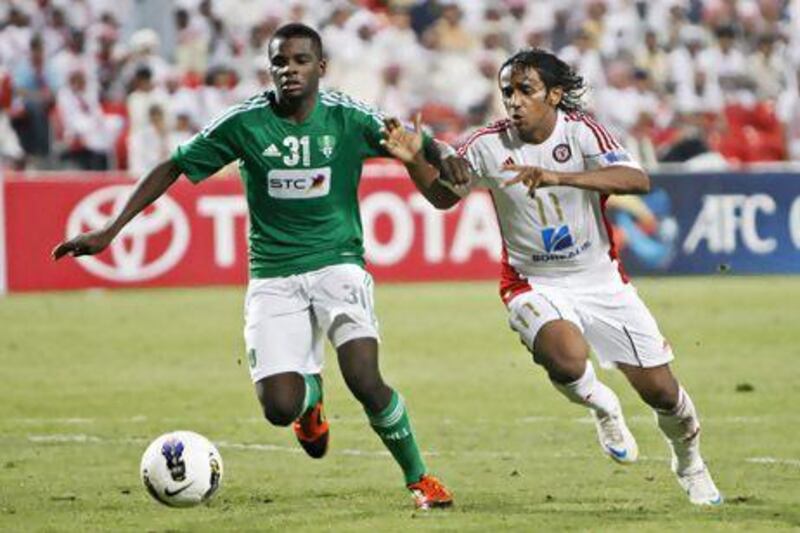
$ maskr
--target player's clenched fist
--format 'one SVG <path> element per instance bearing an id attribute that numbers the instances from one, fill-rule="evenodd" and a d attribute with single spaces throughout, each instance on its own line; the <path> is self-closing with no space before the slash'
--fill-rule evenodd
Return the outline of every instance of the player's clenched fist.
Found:
<path id="1" fill-rule="evenodd" d="M 473 172 L 468 161 L 461 157 L 453 155 L 442 158 L 441 163 L 441 179 L 448 182 L 457 187 L 463 187 L 468 186 L 473 178 Z"/>

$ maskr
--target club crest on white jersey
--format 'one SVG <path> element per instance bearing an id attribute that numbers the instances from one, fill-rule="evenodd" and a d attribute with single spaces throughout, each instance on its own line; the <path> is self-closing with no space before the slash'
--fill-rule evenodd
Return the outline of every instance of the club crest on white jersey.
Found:
<path id="1" fill-rule="evenodd" d="M 505 269 L 516 278 L 531 276 L 556 276 L 589 271 L 601 263 L 611 264 L 616 257 L 610 227 L 604 217 L 606 196 L 593 191 L 565 186 L 541 187 L 532 196 L 523 182 L 504 187 L 504 182 L 514 179 L 518 172 L 503 169 L 506 164 L 535 167 L 556 172 L 582 172 L 613 165 L 622 165 L 640 169 L 621 144 L 591 116 L 582 112 L 566 113 L 559 109 L 555 126 L 549 137 L 539 144 L 522 142 L 510 120 L 499 121 L 473 133 L 457 152 L 469 161 L 478 178 L 470 187 L 487 187 L 492 195 L 503 235 Z"/>

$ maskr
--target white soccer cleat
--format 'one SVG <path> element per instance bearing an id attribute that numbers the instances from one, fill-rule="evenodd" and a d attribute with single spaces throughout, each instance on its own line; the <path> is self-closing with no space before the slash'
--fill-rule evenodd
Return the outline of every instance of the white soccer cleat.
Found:
<path id="1" fill-rule="evenodd" d="M 687 494 L 691 503 L 700 506 L 715 506 L 723 503 L 723 497 L 713 481 L 709 471 L 700 454 L 700 425 L 695 421 L 687 426 L 685 432 L 689 436 L 673 441 L 668 441 L 672 452 L 671 463 L 671 469 L 676 474 L 679 484 Z"/>
<path id="2" fill-rule="evenodd" d="M 615 461 L 621 464 L 627 464 L 635 462 L 638 457 L 638 447 L 635 439 L 625 423 L 621 410 L 605 415 L 601 415 L 591 408 L 590 412 L 595 423 L 599 442 L 605 454 Z"/>
<path id="3" fill-rule="evenodd" d="M 678 482 L 687 494 L 691 503 L 695 505 L 704 506 L 716 506 L 723 503 L 723 497 L 713 481 L 709 471 L 705 464 L 701 464 L 701 468 L 682 474 L 676 473 Z M 673 460 L 673 469 L 675 464 Z"/>

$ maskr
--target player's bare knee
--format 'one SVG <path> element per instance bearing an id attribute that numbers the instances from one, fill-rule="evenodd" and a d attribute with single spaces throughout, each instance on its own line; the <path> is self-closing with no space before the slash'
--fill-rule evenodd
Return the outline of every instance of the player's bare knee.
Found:
<path id="1" fill-rule="evenodd" d="M 626 376 L 643 401 L 653 408 L 661 410 L 669 410 L 675 407 L 679 401 L 680 391 L 679 384 L 673 375 L 668 365 L 664 365 L 648 368 L 644 368 L 622 364 L 618 364 L 620 369 Z"/>
<path id="2" fill-rule="evenodd" d="M 264 417 L 272 424 L 278 426 L 286 426 L 292 423 L 299 414 L 305 392 L 305 386 L 302 376 L 296 373 L 284 373 L 269 376 L 260 380 L 255 384 L 256 392 Z"/>
<path id="3" fill-rule="evenodd" d="M 534 363 L 540 366 L 547 368 L 548 364 L 550 361 L 548 355 L 541 351 L 532 351 L 532 358 Z"/>
<path id="4" fill-rule="evenodd" d="M 556 366 L 556 365 L 547 368 L 548 376 L 551 381 L 555 383 L 565 385 L 579 380 L 585 372 L 586 366 L 586 361 L 581 362 L 583 363 L 573 362 L 567 365 Z"/>
<path id="5" fill-rule="evenodd" d="M 297 418 L 299 409 L 296 402 L 288 398 L 282 398 L 271 401 L 262 402 L 262 409 L 264 416 L 269 423 L 276 426 L 288 426 Z"/>
<path id="6" fill-rule="evenodd" d="M 679 388 L 676 382 L 665 380 L 636 380 L 631 382 L 642 400 L 654 409 L 665 410 L 670 410 L 676 406 L 679 400 Z"/>
<path id="7" fill-rule="evenodd" d="M 654 409 L 663 410 L 671 410 L 677 405 L 679 398 L 678 390 L 668 386 L 657 385 L 650 388 L 643 389 L 638 391 L 644 402 Z"/>
<path id="8" fill-rule="evenodd" d="M 544 338 L 540 344 L 538 335 L 534 345 L 533 358 L 535 362 L 546 369 L 551 380 L 561 383 L 567 383 L 579 379 L 584 373 L 588 356 L 588 350 L 585 346 L 585 342 L 578 342 L 560 339 Z"/>
<path id="9" fill-rule="evenodd" d="M 537 334 L 533 343 L 533 349 L 534 357 L 546 362 L 562 365 L 570 365 L 576 362 L 582 364 L 588 357 L 588 345 L 579 329 L 569 321 L 563 320 L 554 320 L 544 325 Z"/>
<path id="10" fill-rule="evenodd" d="M 553 354 L 546 354 L 542 352 L 534 352 L 533 357 L 534 362 L 542 367 L 546 370 L 551 381 L 563 384 L 569 383 L 578 379 L 583 375 L 586 365 L 586 359 L 566 357 L 557 353 Z"/>

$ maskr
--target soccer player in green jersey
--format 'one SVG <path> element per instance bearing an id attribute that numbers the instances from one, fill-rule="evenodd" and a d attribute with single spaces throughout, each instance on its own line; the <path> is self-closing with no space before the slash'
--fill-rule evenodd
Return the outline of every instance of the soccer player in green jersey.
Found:
<path id="1" fill-rule="evenodd" d="M 183 174 L 196 184 L 238 159 L 250 215 L 250 278 L 246 297 L 244 334 L 252 380 L 266 419 L 278 427 L 292 424 L 300 444 L 311 457 L 321 458 L 327 450 L 329 431 L 323 412 L 322 380 L 323 336 L 327 336 L 337 351 L 339 364 L 347 386 L 363 406 L 371 425 L 402 469 L 408 487 L 418 508 L 445 507 L 452 503 L 452 495 L 436 478 L 429 474 L 419 450 L 403 398 L 384 382 L 379 370 L 377 321 L 373 310 L 373 282 L 366 270 L 357 192 L 364 158 L 388 155 L 381 145 L 384 123 L 374 110 L 340 93 L 320 91 L 319 84 L 326 68 L 320 36 L 311 27 L 293 23 L 278 28 L 269 44 L 270 69 L 276 88 L 255 96 L 223 113 L 142 178 L 119 214 L 102 229 L 82 234 L 56 246 L 53 257 L 92 255 L 102 251 L 135 215 L 156 200 Z"/>

